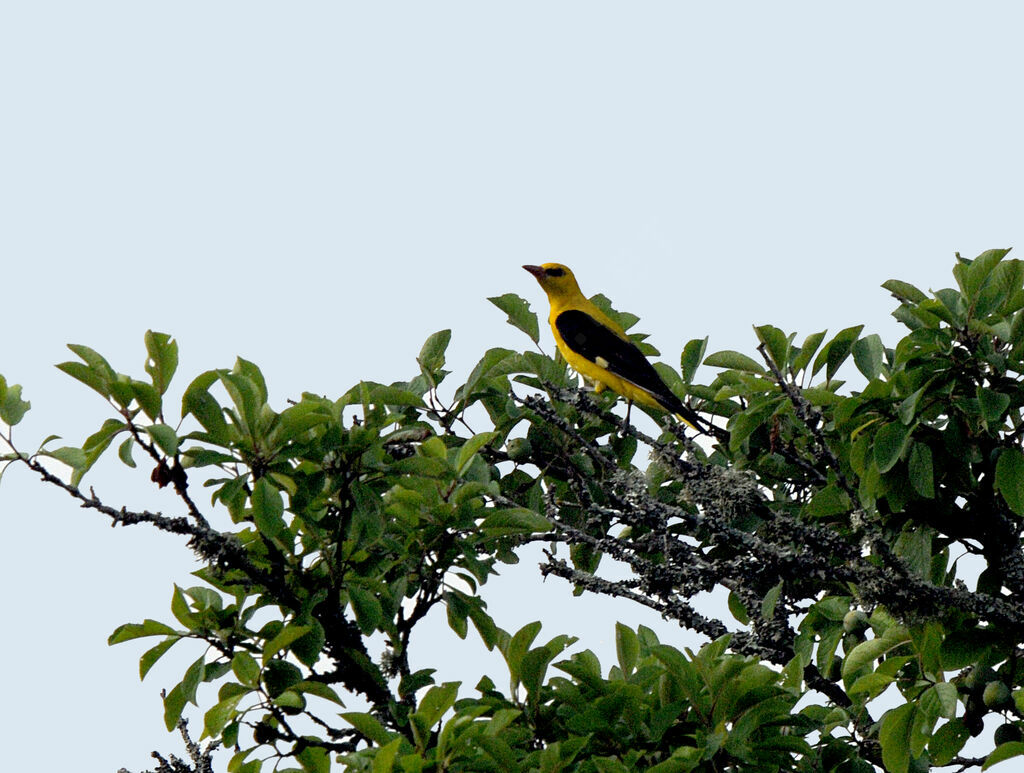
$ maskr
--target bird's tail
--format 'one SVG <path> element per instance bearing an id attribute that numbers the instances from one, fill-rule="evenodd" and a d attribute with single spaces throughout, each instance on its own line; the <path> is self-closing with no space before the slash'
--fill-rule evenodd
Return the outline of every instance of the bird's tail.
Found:
<path id="1" fill-rule="evenodd" d="M 684 406 L 684 411 L 676 412 L 675 415 L 684 423 L 696 431 L 700 433 L 724 442 L 728 441 L 729 437 L 728 431 L 712 423 L 690 409 Z"/>
<path id="2" fill-rule="evenodd" d="M 677 395 L 666 389 L 666 393 L 653 395 L 663 409 L 673 414 L 681 421 L 699 433 L 716 439 L 726 443 L 730 437 L 728 431 L 715 425 L 711 422 L 686 405 Z"/>

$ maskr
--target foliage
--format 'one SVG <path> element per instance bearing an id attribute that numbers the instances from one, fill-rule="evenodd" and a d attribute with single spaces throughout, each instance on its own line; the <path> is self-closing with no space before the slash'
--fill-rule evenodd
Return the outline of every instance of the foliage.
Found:
<path id="1" fill-rule="evenodd" d="M 757 328 L 759 360 L 735 351 L 706 354 L 707 338 L 685 345 L 678 370 L 658 365 L 667 382 L 702 411 L 728 421 L 729 439 L 708 452 L 668 422 L 659 438 L 648 437 L 609 412 L 615 396 L 582 393 L 563 362 L 533 351 L 489 350 L 447 403 L 440 396 L 450 330 L 428 337 L 410 381 L 388 385 L 362 381 L 337 400 L 307 393 L 281 410 L 271 406 L 260 368 L 247 361 L 196 376 L 182 394 L 181 421 L 168 419 L 167 395 L 177 367 L 177 345 L 167 334 L 147 333 L 145 379 L 122 374 L 88 346 L 70 346 L 78 360 L 57 366 L 104 397 L 115 413 L 80 446 L 21 452 L 8 430 L 6 462 L 24 465 L 119 525 L 142 524 L 185 536 L 203 563 L 194 585 L 173 588 L 170 623 L 147 620 L 118 627 L 109 642 L 155 637 L 139 663 L 142 678 L 171 647 L 196 645 L 196 659 L 164 695 L 165 725 L 173 730 L 204 682 L 218 687 L 216 702 L 203 702 L 203 737 L 235 749 L 228 771 L 349 769 L 368 772 L 451 770 L 623 772 L 628 771 L 920 771 L 942 766 L 985 767 L 1024 753 L 1024 604 L 1021 522 L 1024 515 L 1024 264 L 995 249 L 954 266 L 955 287 L 927 293 L 896 279 L 883 284 L 900 302 L 893 315 L 910 331 L 891 348 L 859 326 L 802 340 L 766 324 Z M 708 637 L 696 654 L 661 643 L 650 629 L 616 626 L 617 663 L 608 670 L 564 632 L 538 645 L 539 622 L 508 633 L 483 600 L 482 589 L 500 562 L 516 562 L 518 547 L 549 542 L 544 571 L 588 592 L 628 598 Z M 503 655 L 508 675 L 481 678 L 473 693 L 410 666 L 417 624 L 440 606 L 455 634 L 476 636 Z M 116 441 L 118 458 L 131 467 L 150 456 L 155 484 L 174 487 L 184 512 L 176 517 L 117 508 L 78 487 L 84 476 Z M 540 325 L 525 300 L 509 294 L 491 300 L 535 342 Z M 13 428 L 29 408 L 18 387 L 0 378 L 0 420 Z M 731 622 L 709 618 L 692 606 L 694 596 L 717 588 L 728 590 Z M 982 757 L 963 756 L 964 745 L 986 722 L 1001 726 Z M 627 581 L 601 576 L 611 562 L 631 568 Z M 700 363 L 721 370 L 709 385 L 695 379 Z M 53 473 L 46 456 L 72 467 L 70 481 Z M 852 360 L 864 386 L 843 391 Z M 201 508 L 193 494 L 199 485 L 210 490 L 210 506 Z M 964 555 L 985 568 L 957 576 Z M 368 638 L 386 643 L 383 657 L 371 654 Z M 366 711 L 337 710 L 355 697 Z"/>

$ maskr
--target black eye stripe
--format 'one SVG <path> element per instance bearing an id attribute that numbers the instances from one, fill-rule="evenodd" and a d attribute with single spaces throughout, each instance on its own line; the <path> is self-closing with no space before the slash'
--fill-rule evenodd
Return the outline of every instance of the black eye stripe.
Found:
<path id="1" fill-rule="evenodd" d="M 545 274 L 548 276 L 556 277 L 564 275 L 564 270 L 560 268 L 551 268 L 545 270 Z"/>

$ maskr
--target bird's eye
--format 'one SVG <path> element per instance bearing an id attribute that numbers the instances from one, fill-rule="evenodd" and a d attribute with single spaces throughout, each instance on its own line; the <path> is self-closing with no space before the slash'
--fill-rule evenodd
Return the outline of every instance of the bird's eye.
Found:
<path id="1" fill-rule="evenodd" d="M 555 277 L 563 276 L 565 272 L 562 268 L 550 268 L 545 270 L 545 274 L 548 276 Z"/>

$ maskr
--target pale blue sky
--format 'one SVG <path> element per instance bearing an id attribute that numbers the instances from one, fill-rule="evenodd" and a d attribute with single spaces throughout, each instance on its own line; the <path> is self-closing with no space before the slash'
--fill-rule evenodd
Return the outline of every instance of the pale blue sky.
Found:
<path id="1" fill-rule="evenodd" d="M 100 400 L 54 369 L 68 341 L 93 345 L 121 369 L 141 369 L 146 328 L 174 333 L 182 348 L 181 380 L 244 355 L 263 366 L 277 402 L 306 390 L 338 395 L 359 378 L 387 381 L 411 376 L 422 340 L 435 329 L 454 328 L 450 365 L 463 378 L 485 348 L 527 343 L 485 299 L 511 290 L 542 306 L 539 288 L 518 266 L 553 259 L 573 266 L 583 287 L 644 316 L 640 326 L 673 365 L 686 339 L 710 334 L 712 348 L 754 349 L 750 325 L 768 322 L 802 334 L 860 323 L 890 339 L 897 332 L 881 282 L 895 276 L 930 288 L 948 285 L 953 253 L 1022 244 L 1022 9 L 1015 3 L 537 3 L 210 3 L 60 2 L 6 3 L 0 16 L 0 300 L 9 332 L 0 343 L 0 373 L 23 385 L 35 408 L 17 434 L 27 444 L 55 431 L 78 443 L 105 418 Z M 5 753 L 36 768 L 56 735 L 84 770 L 143 769 L 150 750 L 176 748 L 162 729 L 158 690 L 173 683 L 173 667 L 136 680 L 139 647 L 106 648 L 105 638 L 118 623 L 147 616 L 168 619 L 171 582 L 187 583 L 192 559 L 178 542 L 135 529 L 116 531 L 16 470 L 0 486 L 0 514 L 8 547 L 0 568 L 5 589 Z M 547 613 L 546 635 L 583 630 L 606 660 L 613 619 L 646 620 L 630 608 L 610 613 L 569 600 L 564 584 L 506 582 L 527 605 L 497 615 L 509 627 Z M 175 507 L 111 462 L 91 477 L 102 496 L 136 507 Z M 472 655 L 456 648 L 447 679 Z"/>

